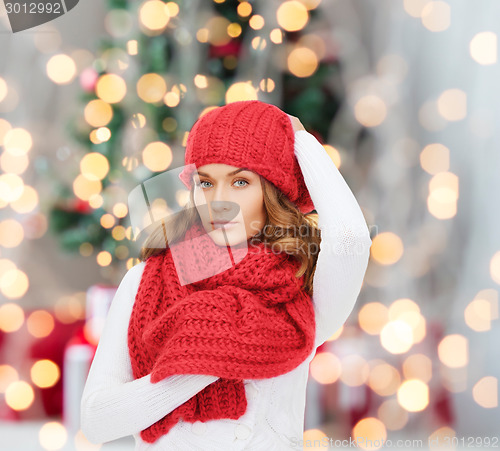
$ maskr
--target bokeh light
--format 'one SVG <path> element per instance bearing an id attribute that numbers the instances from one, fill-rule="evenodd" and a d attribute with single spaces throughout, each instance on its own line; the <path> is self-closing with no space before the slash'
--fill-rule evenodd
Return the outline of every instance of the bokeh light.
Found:
<path id="1" fill-rule="evenodd" d="M 22 195 L 15 200 L 10 202 L 11 208 L 18 213 L 28 213 L 34 210 L 38 206 L 39 202 L 39 196 L 37 191 L 32 187 L 24 184 Z"/>
<path id="2" fill-rule="evenodd" d="M 86 177 L 82 174 L 80 174 L 73 180 L 73 190 L 76 196 L 82 200 L 87 201 L 94 195 L 100 193 L 102 189 L 102 185 L 100 180 L 91 180 Z"/>
<path id="3" fill-rule="evenodd" d="M 242 100 L 257 100 L 258 98 L 256 90 L 252 85 L 251 82 L 236 82 L 229 87 L 226 93 L 226 104 Z"/>
<path id="4" fill-rule="evenodd" d="M 459 121 L 465 118 L 467 113 L 467 97 L 465 91 L 458 89 L 448 89 L 439 96 L 437 103 L 438 110 L 443 118 L 449 121 Z"/>
<path id="5" fill-rule="evenodd" d="M 5 401 L 9 407 L 16 411 L 20 411 L 28 409 L 32 404 L 34 400 L 34 391 L 31 385 L 24 381 L 21 380 L 10 383 L 5 392 Z"/>
<path id="6" fill-rule="evenodd" d="M 496 33 L 487 31 L 478 33 L 471 39 L 469 49 L 471 57 L 478 63 L 482 65 L 491 65 L 497 63 L 498 43 L 498 37 Z"/>
<path id="7" fill-rule="evenodd" d="M 155 0 L 149 0 L 142 3 L 139 9 L 139 20 L 141 24 L 148 29 L 154 31 L 162 31 L 168 25 L 170 18 L 170 9 L 163 1 Z"/>
<path id="8" fill-rule="evenodd" d="M 114 74 L 105 74 L 100 76 L 97 82 L 96 87 L 96 95 L 102 100 L 107 103 L 111 104 L 120 102 L 124 98 L 127 91 L 126 84 L 122 77 L 118 75 Z M 107 125 L 105 124 L 98 124 L 101 125 Z"/>
<path id="9" fill-rule="evenodd" d="M 126 204 L 121 202 L 119 202 L 113 206 L 113 213 L 116 217 L 120 218 L 124 218 L 128 213 L 128 208 Z"/>
<path id="10" fill-rule="evenodd" d="M 97 254 L 96 259 L 97 263 L 101 266 L 107 266 L 111 264 L 112 259 L 112 255 L 107 251 L 102 251 Z"/>
<path id="11" fill-rule="evenodd" d="M 283 41 L 283 31 L 277 27 L 270 32 L 270 37 L 271 41 L 275 44 L 281 44 Z"/>
<path id="12" fill-rule="evenodd" d="M 267 92 L 271 92 L 273 91 L 275 87 L 275 83 L 273 79 L 269 78 L 264 78 L 266 79 L 262 79 L 259 85 L 259 87 L 262 91 Z"/>
<path id="13" fill-rule="evenodd" d="M 148 144 L 144 149 L 142 153 L 143 162 L 146 167 L 152 171 L 157 172 L 163 171 L 167 169 L 172 162 L 173 157 L 171 148 L 166 144 L 160 141 L 156 141 Z"/>
<path id="14" fill-rule="evenodd" d="M 159 74 L 153 73 L 149 73 L 141 76 L 137 82 L 136 88 L 138 96 L 144 101 L 148 103 L 152 103 L 161 101 L 167 90 L 167 85 L 164 79 Z"/>
<path id="15" fill-rule="evenodd" d="M 309 21 L 309 16 L 307 8 L 300 2 L 295 0 L 282 2 L 276 12 L 278 24 L 286 31 L 297 31 L 303 29 Z"/>
<path id="16" fill-rule="evenodd" d="M 427 199 L 427 205 L 430 213 L 438 219 L 448 219 L 454 217 L 457 211 L 457 202 L 459 195 L 459 181 L 457 176 L 449 171 L 436 173 L 429 182 L 429 195 Z"/>
<path id="17" fill-rule="evenodd" d="M 433 143 L 425 146 L 420 154 L 420 162 L 422 169 L 423 169 L 430 174 L 434 175 L 440 172 L 445 172 L 449 170 L 450 164 L 450 152 L 447 147 L 440 143 Z"/>
<path id="18" fill-rule="evenodd" d="M 50 451 L 54 451 L 62 449 L 65 445 L 68 438 L 68 434 L 65 427 L 59 422 L 55 421 L 50 422 L 46 423 L 41 427 L 38 435 L 40 444 L 45 450 Z"/>
<path id="19" fill-rule="evenodd" d="M 302 78 L 311 76 L 317 69 L 319 64 L 317 56 L 314 51 L 306 47 L 295 47 L 290 53 L 287 60 L 288 68 L 292 74 L 298 77 Z"/>
<path id="20" fill-rule="evenodd" d="M 256 50 L 263 50 L 265 49 L 267 44 L 265 39 L 259 36 L 253 38 L 251 43 L 251 47 Z"/>
<path id="21" fill-rule="evenodd" d="M 369 417 L 361 420 L 355 425 L 352 431 L 352 437 L 355 437 L 357 446 L 366 450 L 376 450 L 382 448 L 382 447 L 387 439 L 387 431 L 384 424 L 377 418 Z"/>
<path id="22" fill-rule="evenodd" d="M 381 124 L 385 119 L 387 115 L 387 107 L 385 101 L 378 96 L 373 94 L 369 94 L 362 97 L 357 101 L 354 107 L 354 114 L 357 121 L 366 127 L 375 127 Z"/>
<path id="23" fill-rule="evenodd" d="M 469 360 L 468 358 L 469 352 L 467 338 L 459 334 L 451 334 L 443 338 L 438 345 L 438 355 L 441 362 L 451 368 L 458 368 L 466 366 Z"/>
<path id="24" fill-rule="evenodd" d="M 0 290 L 3 295 L 10 299 L 16 299 L 21 298 L 25 294 L 29 287 L 29 280 L 27 275 L 24 271 L 17 269 L 12 269 L 5 272 L 0 278 Z M 11 305 L 10 303 L 5 305 Z"/>
<path id="25" fill-rule="evenodd" d="M 401 354 L 406 352 L 413 346 L 413 332 L 411 327 L 405 322 L 401 320 L 396 320 L 394 321 L 389 321 L 383 328 L 380 334 L 380 341 L 382 346 L 388 351 L 393 354 Z"/>
<path id="26" fill-rule="evenodd" d="M 13 219 L 6 219 L 0 222 L 0 245 L 6 248 L 14 248 L 20 245 L 23 240 L 24 236 L 24 231 L 23 227 L 17 220 Z M 7 283 L 6 281 L 1 283 Z"/>
<path id="27" fill-rule="evenodd" d="M 247 17 L 251 14 L 252 10 L 252 6 L 249 2 L 245 1 L 241 1 L 237 7 L 237 12 L 239 16 L 243 17 Z"/>
<path id="28" fill-rule="evenodd" d="M 76 65 L 73 59 L 67 55 L 63 54 L 59 54 L 51 57 L 47 63 L 46 70 L 48 76 L 54 83 L 61 84 L 67 84 L 71 82 L 75 78 L 76 74 Z"/>
<path id="29" fill-rule="evenodd" d="M 116 221 L 115 217 L 111 214 L 107 213 L 101 216 L 100 223 L 102 227 L 106 228 L 110 228 L 114 226 Z"/>
<path id="30" fill-rule="evenodd" d="M 494 408 L 498 407 L 498 379 L 493 376 L 487 376 L 482 378 L 476 383 L 472 389 L 473 397 L 475 402 L 484 408 Z"/>
<path id="31" fill-rule="evenodd" d="M 371 255 L 374 260 L 383 265 L 391 265 L 397 262 L 403 254 L 403 250 L 404 250 L 402 241 L 400 237 L 394 233 L 390 232 L 383 232 L 378 234 L 373 238 L 371 248 Z"/>
<path id="32" fill-rule="evenodd" d="M 417 18 L 421 18 L 423 11 L 423 10 L 426 5 L 430 0 L 404 0 L 403 3 L 404 8 L 407 13 L 411 16 Z"/>
<path id="33" fill-rule="evenodd" d="M 48 336 L 53 330 L 55 325 L 54 319 L 51 313 L 45 310 L 34 310 L 28 317 L 26 321 L 27 328 L 30 334 L 36 338 L 40 338 Z"/>
<path id="34" fill-rule="evenodd" d="M 58 366 L 52 361 L 47 359 L 46 359 L 36 361 L 31 368 L 31 379 L 35 385 L 41 388 L 46 388 L 54 386 L 57 383 L 61 376 L 61 372 Z"/>
<path id="35" fill-rule="evenodd" d="M 490 330 L 491 328 L 492 313 L 491 304 L 488 299 L 475 299 L 469 303 L 465 309 L 464 314 L 464 318 L 467 325 L 473 330 L 480 332 Z"/>
<path id="36" fill-rule="evenodd" d="M 28 167 L 29 163 L 29 157 L 25 154 L 12 154 L 9 150 L 5 150 L 0 156 L 0 169 L 5 173 L 11 173 L 19 175 L 25 172 Z"/>
<path id="37" fill-rule="evenodd" d="M 24 182 L 22 178 L 15 174 L 2 174 L 0 177 L 0 198 L 7 203 L 13 202 L 21 197 L 24 189 Z"/>
<path id="38" fill-rule="evenodd" d="M 14 332 L 18 330 L 24 323 L 24 312 L 22 308 L 18 305 L 14 303 L 5 303 L 0 306 L 0 331 L 7 332 Z"/>
<path id="39" fill-rule="evenodd" d="M 102 180 L 108 173 L 110 168 L 108 159 L 103 155 L 97 152 L 93 152 L 85 155 L 82 159 L 80 163 L 80 168 L 82 175 L 86 178 L 90 180 Z"/>
<path id="40" fill-rule="evenodd" d="M 250 27 L 255 30 L 259 30 L 263 28 L 265 24 L 265 20 L 264 19 L 261 15 L 255 14 L 250 18 L 249 23 Z"/>
<path id="41" fill-rule="evenodd" d="M 316 354 L 310 364 L 310 372 L 312 377 L 320 384 L 330 384 L 335 382 L 339 379 L 341 372 L 341 363 L 337 356 L 336 356 L 330 352 L 321 352 Z"/>
<path id="42" fill-rule="evenodd" d="M 31 135 L 28 131 L 20 127 L 15 127 L 7 130 L 3 137 L 3 145 L 6 151 L 7 151 L 14 155 L 22 155 L 28 153 L 32 147 L 33 141 Z"/>
<path id="43" fill-rule="evenodd" d="M 500 284 L 500 251 L 497 251 L 491 258 L 489 267 L 490 273 L 492 280 L 498 284 Z"/>
<path id="44" fill-rule="evenodd" d="M 427 384 L 421 380 L 417 379 L 411 379 L 403 382 L 397 392 L 397 398 L 400 405 L 409 412 L 416 412 L 424 410 L 429 405 L 429 388 Z"/>
<path id="45" fill-rule="evenodd" d="M 107 125 L 111 120 L 113 116 L 113 111 L 111 106 L 106 102 L 100 99 L 94 99 L 89 102 L 86 106 L 84 110 L 84 117 L 88 124 L 94 127 L 98 127 Z"/>
<path id="46" fill-rule="evenodd" d="M 172 1 L 166 3 L 166 6 L 169 13 L 170 17 L 174 17 L 178 15 L 179 11 L 179 6 L 176 2 Z"/>
<path id="47" fill-rule="evenodd" d="M 426 3 L 421 12 L 421 20 L 424 27 L 433 32 L 440 32 L 446 30 L 450 27 L 451 19 L 451 9 L 449 4 L 443 1 L 438 0 L 434 0 Z"/>
<path id="48" fill-rule="evenodd" d="M 109 128 L 105 127 L 99 127 L 99 128 L 91 132 L 90 137 L 93 143 L 97 144 L 105 142 L 109 140 L 111 136 L 111 132 Z"/>
<path id="49" fill-rule="evenodd" d="M 362 330 L 371 335 L 378 335 L 387 322 L 388 320 L 388 310 L 386 306 L 378 302 L 370 302 L 363 305 L 358 314 L 358 318 L 359 324 Z"/>

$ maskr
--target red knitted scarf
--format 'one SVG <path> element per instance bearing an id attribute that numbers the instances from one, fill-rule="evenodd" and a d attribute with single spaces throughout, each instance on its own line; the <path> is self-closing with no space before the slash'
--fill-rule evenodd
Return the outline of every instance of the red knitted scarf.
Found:
<path id="1" fill-rule="evenodd" d="M 301 287 L 304 277 L 296 278 L 295 274 L 300 265 L 297 259 L 285 253 L 275 253 L 261 243 L 234 250 L 216 244 L 203 230 L 201 224 L 196 223 L 187 232 L 183 241 L 175 244 L 190 265 L 180 277 L 202 274 L 208 267 L 213 275 L 197 282 L 181 286 L 170 248 L 147 259 L 131 316 L 128 331 L 128 344 L 134 378 L 140 378 L 151 373 L 151 381 L 155 383 L 169 376 L 179 374 L 202 374 L 218 376 L 218 380 L 208 386 L 157 422 L 141 432 L 141 438 L 150 444 L 166 433 L 181 419 L 191 422 L 225 418 L 236 419 L 244 415 L 247 405 L 243 380 L 275 377 L 293 370 L 313 351 L 315 332 L 315 317 L 311 298 Z"/>

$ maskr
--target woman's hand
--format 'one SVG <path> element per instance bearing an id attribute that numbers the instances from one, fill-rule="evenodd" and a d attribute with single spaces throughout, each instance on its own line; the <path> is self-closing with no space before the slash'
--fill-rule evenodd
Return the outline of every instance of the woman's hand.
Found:
<path id="1" fill-rule="evenodd" d="M 305 130 L 304 126 L 302 124 L 298 118 L 294 116 L 288 115 L 291 121 L 294 131 L 295 132 L 299 130 Z"/>

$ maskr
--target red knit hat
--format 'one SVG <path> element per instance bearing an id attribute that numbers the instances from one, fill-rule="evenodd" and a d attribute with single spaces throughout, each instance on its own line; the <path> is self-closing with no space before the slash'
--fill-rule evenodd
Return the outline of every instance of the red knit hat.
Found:
<path id="1" fill-rule="evenodd" d="M 256 100 L 234 102 L 211 110 L 196 121 L 188 135 L 185 158 L 185 165 L 194 164 L 198 168 L 204 165 L 216 163 L 247 168 L 261 175 L 284 193 L 291 202 L 295 203 L 302 213 L 308 213 L 313 210 L 314 206 L 304 181 L 302 173 L 294 153 L 294 130 L 288 115 L 276 106 Z M 187 188 L 191 188 L 191 172 L 186 167 L 178 176 Z"/>

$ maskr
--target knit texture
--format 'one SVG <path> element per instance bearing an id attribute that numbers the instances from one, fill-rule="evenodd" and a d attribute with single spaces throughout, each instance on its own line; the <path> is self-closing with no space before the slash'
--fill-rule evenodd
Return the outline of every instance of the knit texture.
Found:
<path id="1" fill-rule="evenodd" d="M 300 264 L 292 255 L 273 252 L 262 243 L 235 249 L 230 256 L 235 265 L 227 266 L 229 248 L 215 244 L 198 221 L 187 231 L 183 241 L 173 244 L 176 252 L 181 251 L 190 264 L 189 271 L 202 273 L 208 267 L 222 270 L 212 276 L 188 285 L 180 285 L 170 247 L 147 259 L 137 293 L 128 328 L 128 344 L 134 378 L 140 378 L 151 373 L 151 382 L 155 383 L 173 374 L 205 374 L 221 378 L 208 386 L 160 420 L 141 432 L 141 438 L 151 444 L 165 434 L 181 419 L 191 422 L 225 418 L 237 419 L 245 413 L 247 405 L 243 380 L 275 377 L 293 370 L 309 356 L 313 349 L 315 336 L 315 316 L 311 297 L 302 289 L 303 277 L 297 278 L 295 274 Z"/>
<path id="2" fill-rule="evenodd" d="M 211 110 L 196 121 L 189 133 L 186 146 L 185 165 L 194 164 L 198 168 L 204 165 L 216 163 L 248 168 L 256 172 L 273 184 L 286 195 L 289 200 L 297 206 L 302 213 L 308 213 L 315 209 L 304 181 L 300 167 L 294 153 L 295 134 L 290 119 L 287 114 L 274 105 L 255 100 L 233 102 Z M 187 188 L 191 188 L 192 172 L 187 166 L 178 176 Z"/>

